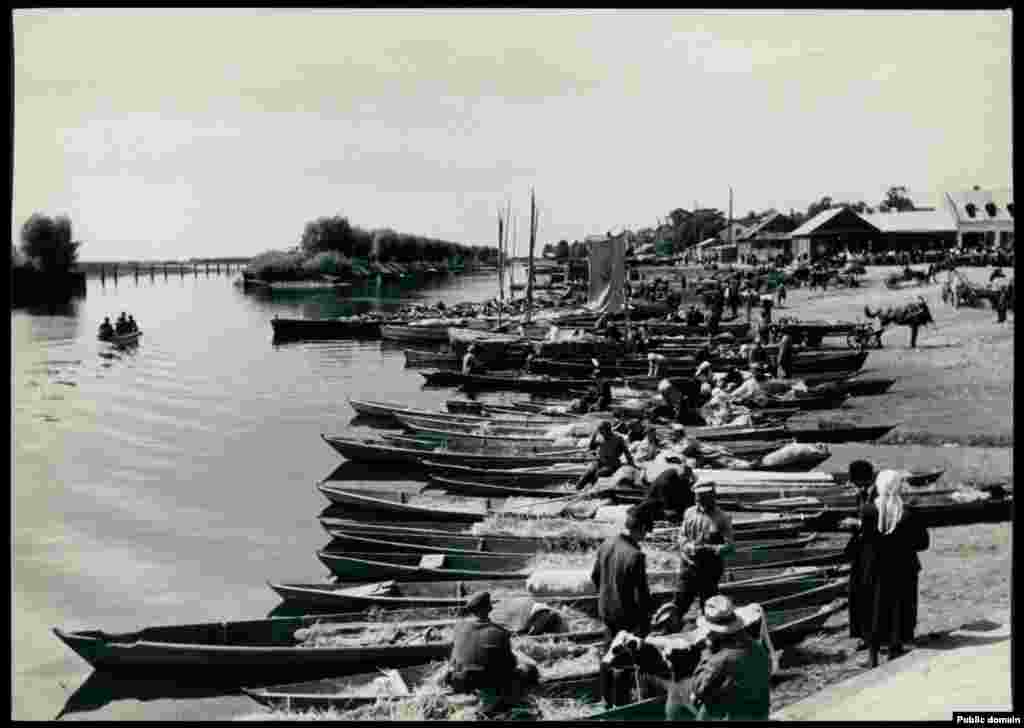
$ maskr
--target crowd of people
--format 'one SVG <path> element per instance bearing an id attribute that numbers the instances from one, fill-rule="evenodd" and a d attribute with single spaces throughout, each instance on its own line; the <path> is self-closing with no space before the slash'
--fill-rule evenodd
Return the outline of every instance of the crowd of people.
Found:
<path id="1" fill-rule="evenodd" d="M 132 315 L 127 315 L 123 310 L 114 324 L 111 324 L 109 316 L 105 317 L 99 328 L 99 338 L 104 339 L 109 339 L 116 335 L 123 335 L 133 333 L 139 331 L 136 321 Z"/>
<path id="2" fill-rule="evenodd" d="M 615 658 L 622 644 L 642 645 L 654 631 L 678 632 L 692 606 L 696 603 L 698 632 L 706 641 L 689 681 L 689 692 L 681 697 L 670 692 L 666 707 L 666 720 L 695 716 L 700 720 L 767 720 L 770 708 L 770 677 L 774 664 L 770 640 L 752 638 L 730 599 L 719 593 L 720 583 L 735 545 L 731 518 L 716 502 L 716 483 L 695 481 L 689 472 L 690 500 L 677 505 L 683 508 L 677 545 L 681 563 L 673 599 L 660 607 L 651 596 L 642 544 L 666 509 L 657 493 L 630 509 L 620 531 L 608 537 L 597 551 L 590 576 L 598 594 L 598 615 L 604 626 L 603 655 L 600 671 L 601 696 L 608 708 L 631 700 L 632 686 L 640 684 L 637 663 L 630 669 L 617 668 Z M 919 552 L 929 548 L 929 535 L 903 497 L 908 472 L 876 469 L 863 460 L 850 464 L 849 477 L 858 494 L 858 516 L 846 523 L 853 531 L 846 549 L 852 568 L 849 584 L 849 633 L 857 651 L 867 651 L 864 667 L 877 667 L 883 651 L 889 661 L 900 657 L 914 639 L 918 606 Z M 465 609 L 471 616 L 456 632 L 450 664 L 449 683 L 458 689 L 490 691 L 494 708 L 508 707 L 539 679 L 535 664 L 513 651 L 509 631 L 491 622 L 492 596 L 485 591 L 469 598 Z M 604 455 L 628 458 L 629 450 L 615 444 Z M 613 443 L 616 436 L 606 429 L 602 441 Z"/>

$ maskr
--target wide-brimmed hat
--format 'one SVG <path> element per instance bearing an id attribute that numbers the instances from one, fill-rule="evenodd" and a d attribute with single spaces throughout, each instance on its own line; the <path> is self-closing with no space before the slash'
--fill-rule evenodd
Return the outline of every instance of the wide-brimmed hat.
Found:
<path id="1" fill-rule="evenodd" d="M 464 610 L 469 613 L 476 613 L 484 610 L 489 611 L 493 609 L 491 594 L 487 591 L 483 591 L 472 594 L 467 600 Z"/>
<path id="2" fill-rule="evenodd" d="M 708 631 L 720 634 L 732 634 L 742 630 L 745 626 L 743 620 L 736 615 L 732 601 L 724 595 L 717 595 L 710 598 L 705 602 L 703 614 L 697 617 L 698 627 Z"/>

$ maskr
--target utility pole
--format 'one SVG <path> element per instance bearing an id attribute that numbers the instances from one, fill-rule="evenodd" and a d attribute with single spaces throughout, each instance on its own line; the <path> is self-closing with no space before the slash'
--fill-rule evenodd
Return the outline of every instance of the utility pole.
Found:
<path id="1" fill-rule="evenodd" d="M 527 288 L 526 289 L 527 301 L 525 322 L 529 324 L 532 314 L 534 275 L 534 256 L 537 226 L 536 223 L 536 211 L 535 196 L 533 188 L 531 188 L 531 203 L 529 249 Z"/>

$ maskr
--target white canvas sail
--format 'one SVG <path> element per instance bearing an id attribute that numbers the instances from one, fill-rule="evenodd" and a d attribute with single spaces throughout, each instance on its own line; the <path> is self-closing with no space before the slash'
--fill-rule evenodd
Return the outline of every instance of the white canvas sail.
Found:
<path id="1" fill-rule="evenodd" d="M 626 240 L 624 235 L 610 239 L 588 242 L 589 264 L 589 291 L 587 308 L 593 312 L 615 314 L 623 311 L 625 304 L 624 292 Z"/>

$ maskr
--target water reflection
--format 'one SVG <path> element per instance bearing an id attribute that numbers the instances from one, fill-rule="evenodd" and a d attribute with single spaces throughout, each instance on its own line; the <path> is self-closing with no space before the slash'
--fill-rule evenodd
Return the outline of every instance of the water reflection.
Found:
<path id="1" fill-rule="evenodd" d="M 97 670 L 91 673 L 78 689 L 70 696 L 54 720 L 58 720 L 70 714 L 96 711 L 115 701 L 126 700 L 147 701 L 165 699 L 197 699 L 242 694 L 237 685 L 227 682 L 198 685 L 181 684 L 178 679 L 130 679 L 122 675 Z"/>
<path id="2" fill-rule="evenodd" d="M 361 463 L 350 461 L 346 461 L 329 474 L 323 481 L 393 481 L 397 479 L 402 480 L 424 480 L 425 476 L 419 470 L 415 470 L 396 464 L 390 465 L 386 463 Z"/>

